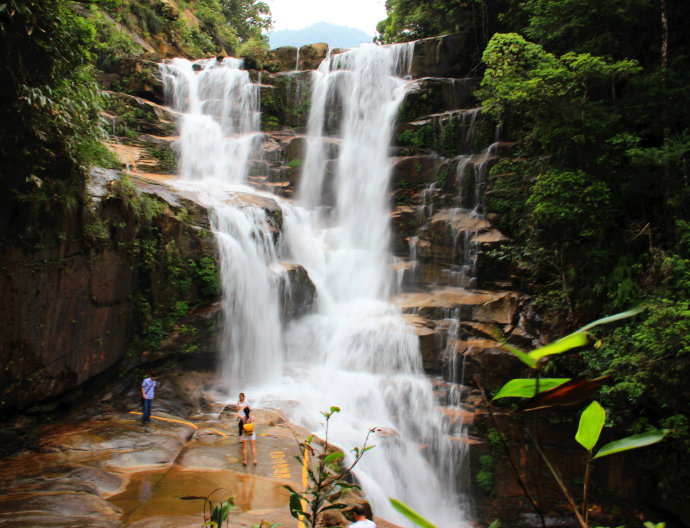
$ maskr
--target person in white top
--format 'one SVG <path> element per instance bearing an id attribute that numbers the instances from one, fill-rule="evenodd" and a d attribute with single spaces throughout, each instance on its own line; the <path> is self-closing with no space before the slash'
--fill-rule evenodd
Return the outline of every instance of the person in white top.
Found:
<path id="1" fill-rule="evenodd" d="M 249 402 L 245 398 L 245 394 L 240 392 L 237 404 L 238 431 L 238 434 L 241 438 L 243 434 L 243 425 L 242 418 L 244 414 L 243 412 L 245 408 L 250 407 Z"/>
<path id="2" fill-rule="evenodd" d="M 366 515 L 367 511 L 366 507 L 362 504 L 356 504 L 351 509 L 353 516 L 356 522 L 349 525 L 349 528 L 376 528 L 376 524 L 372 520 L 367 519 Z"/>

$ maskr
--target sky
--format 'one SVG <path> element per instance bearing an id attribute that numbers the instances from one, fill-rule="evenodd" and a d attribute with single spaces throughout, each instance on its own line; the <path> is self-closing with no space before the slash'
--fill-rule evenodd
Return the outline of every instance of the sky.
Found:
<path id="1" fill-rule="evenodd" d="M 357 28 L 373 36 L 376 34 L 376 24 L 386 17 L 384 0 L 266 0 L 271 10 L 273 22 L 273 30 L 300 29 L 322 21 L 337 25 Z"/>

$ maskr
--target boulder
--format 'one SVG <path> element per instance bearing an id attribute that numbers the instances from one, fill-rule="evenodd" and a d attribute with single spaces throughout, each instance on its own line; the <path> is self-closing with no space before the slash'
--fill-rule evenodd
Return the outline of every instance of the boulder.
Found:
<path id="1" fill-rule="evenodd" d="M 302 46 L 299 50 L 299 69 L 306 70 L 313 70 L 317 69 L 326 56 L 328 51 L 328 44 L 324 43 L 316 43 Z"/>
<path id="2" fill-rule="evenodd" d="M 293 46 L 284 46 L 271 50 L 271 59 L 267 62 L 267 66 L 272 71 L 289 71 L 297 69 L 297 55 L 298 49 Z"/>
<path id="3" fill-rule="evenodd" d="M 286 71 L 262 76 L 262 84 L 260 88 L 262 118 L 262 130 L 276 130 L 282 126 L 286 126 L 301 129 L 306 128 L 311 102 L 311 85 L 312 77 L 309 71 Z"/>
<path id="4" fill-rule="evenodd" d="M 283 320 L 288 320 L 299 317 L 307 313 L 311 308 L 315 300 L 316 294 L 316 289 L 304 267 L 295 263 L 283 262 L 281 264 L 284 279 L 281 283 L 280 291 L 281 307 L 281 313 Z"/>
<path id="5" fill-rule="evenodd" d="M 293 163 L 295 164 L 299 162 L 300 165 L 306 154 L 306 140 L 305 136 L 299 135 L 289 138 L 284 144 L 284 159 L 288 164 Z"/>

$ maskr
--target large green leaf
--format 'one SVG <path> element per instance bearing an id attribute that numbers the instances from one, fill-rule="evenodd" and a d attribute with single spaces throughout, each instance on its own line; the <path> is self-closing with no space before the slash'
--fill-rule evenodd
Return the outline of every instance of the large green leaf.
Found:
<path id="1" fill-rule="evenodd" d="M 344 509 L 351 506 L 350 504 L 340 503 L 336 503 L 327 506 L 323 508 L 321 508 L 320 512 L 322 512 L 335 509 Z"/>
<path id="2" fill-rule="evenodd" d="M 520 356 L 520 352 L 506 346 L 506 347 L 532 368 L 536 368 L 536 363 L 542 358 L 550 355 L 559 354 L 587 344 L 595 339 L 586 331 L 600 325 L 631 317 L 639 313 L 646 308 L 643 304 L 630 310 L 599 319 L 558 340 L 543 347 L 533 350 L 527 354 L 528 358 L 535 363 L 531 364 Z"/>
<path id="3" fill-rule="evenodd" d="M 626 311 L 599 319 L 595 321 L 590 323 L 583 327 L 577 330 L 574 334 L 586 331 L 598 325 L 605 324 L 626 318 L 634 316 L 643 311 L 647 307 L 643 304 L 636 307 Z"/>
<path id="4" fill-rule="evenodd" d="M 502 343 L 502 346 L 508 350 L 529 367 L 535 369 L 537 365 L 537 362 L 527 354 L 505 343 Z"/>
<path id="5" fill-rule="evenodd" d="M 336 451 L 331 453 L 324 458 L 324 464 L 328 463 L 332 461 L 337 460 L 344 457 L 344 453 Z"/>
<path id="6" fill-rule="evenodd" d="M 576 441 L 589 451 L 591 451 L 597 442 L 604 425 L 606 417 L 606 411 L 598 402 L 594 401 L 583 411 L 581 415 L 577 432 L 575 436 Z"/>
<path id="7" fill-rule="evenodd" d="M 293 491 L 287 486 L 283 486 L 291 490 L 291 495 L 289 501 L 289 507 L 291 515 L 295 518 L 299 520 L 303 517 L 310 518 L 310 515 L 304 511 L 302 504 L 303 497 Z"/>
<path id="8" fill-rule="evenodd" d="M 422 528 L 437 528 L 435 525 L 428 521 L 415 511 L 403 503 L 393 498 L 388 498 L 393 507 L 407 518 L 418 526 Z"/>
<path id="9" fill-rule="evenodd" d="M 535 362 L 544 357 L 550 355 L 559 354 L 587 344 L 592 338 L 589 334 L 583 333 L 575 333 L 560 339 L 543 347 L 534 350 L 528 353 L 528 356 L 535 361 Z"/>
<path id="10" fill-rule="evenodd" d="M 609 377 L 603 377 L 591 380 L 581 377 L 576 377 L 552 389 L 544 391 L 529 399 L 521 402 L 520 409 L 526 412 L 555 407 L 564 407 L 578 405 L 583 402 L 591 399 L 593 393 L 607 381 Z"/>
<path id="11" fill-rule="evenodd" d="M 512 397 L 528 398 L 534 396 L 536 392 L 536 378 L 519 378 L 508 381 L 493 398 L 493 400 L 501 398 Z M 539 381 L 539 392 L 552 389 L 568 381 L 570 378 L 541 378 Z"/>
<path id="12" fill-rule="evenodd" d="M 665 429 L 657 431 L 651 431 L 644 433 L 627 437 L 607 444 L 601 448 L 593 458 L 599 458 L 624 451 L 650 445 L 660 441 L 671 430 Z"/>

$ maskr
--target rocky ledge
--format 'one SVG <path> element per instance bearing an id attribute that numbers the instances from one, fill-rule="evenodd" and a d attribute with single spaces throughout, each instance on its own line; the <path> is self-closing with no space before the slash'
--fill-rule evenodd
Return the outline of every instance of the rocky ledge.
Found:
<path id="1" fill-rule="evenodd" d="M 95 405 L 84 405 L 64 421 L 36 429 L 31 447 L 0 461 L 0 525 L 10 527 L 88 526 L 98 528 L 132 527 L 141 528 L 196 528 L 204 523 L 204 503 L 206 498 L 216 503 L 233 496 L 235 507 L 230 514 L 231 526 L 246 527 L 265 521 L 290 526 L 295 523 L 288 509 L 289 495 L 283 485 L 302 488 L 302 466 L 293 458 L 298 452 L 298 442 L 305 440 L 309 432 L 286 421 L 277 410 L 255 409 L 258 465 L 243 466 L 234 407 L 215 402 L 211 390 L 213 375 L 198 372 L 163 376 L 154 405 L 153 419 L 149 425 L 142 425 L 138 411 L 138 384 L 133 380 L 95 398 Z M 394 528 L 391 524 L 376 518 L 379 527 Z M 351 501 L 362 500 L 353 495 Z"/>

